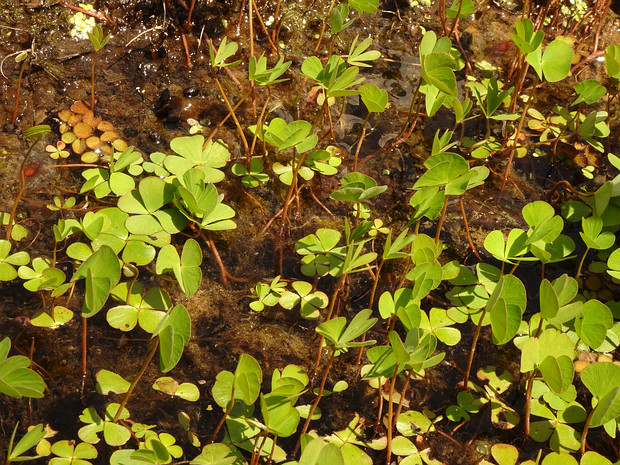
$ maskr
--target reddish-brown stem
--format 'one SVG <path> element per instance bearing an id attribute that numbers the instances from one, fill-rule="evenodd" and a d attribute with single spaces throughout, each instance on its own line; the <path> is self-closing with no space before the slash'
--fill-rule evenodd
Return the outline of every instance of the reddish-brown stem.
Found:
<path id="1" fill-rule="evenodd" d="M 82 338 L 81 343 L 82 347 L 81 370 L 80 398 L 83 405 L 85 405 L 84 396 L 85 386 L 85 382 L 87 374 L 87 318 L 82 317 L 82 332 L 81 334 Z"/>
<path id="2" fill-rule="evenodd" d="M 189 47 L 186 34 L 182 30 L 181 35 L 181 37 L 185 54 L 186 60 L 186 65 L 188 69 L 192 69 L 193 68 L 193 64 L 191 60 L 190 52 L 189 51 Z"/>
<path id="3" fill-rule="evenodd" d="M 585 454 L 585 450 L 587 443 L 587 435 L 592 416 L 595 411 L 595 409 L 593 409 L 588 416 L 585 422 L 584 428 L 582 434 L 580 452 L 582 455 Z"/>
<path id="4" fill-rule="evenodd" d="M 343 286 L 347 276 L 343 274 L 340 278 L 333 293 L 325 320 L 325 321 L 329 321 L 332 317 L 335 306 L 338 299 L 338 296 L 342 290 Z M 313 369 L 311 373 L 313 378 L 317 372 L 320 363 L 323 345 L 324 340 L 324 336 L 321 335 L 319 339 L 318 350 Z"/>
<path id="5" fill-rule="evenodd" d="M 227 289 L 229 288 L 227 277 L 228 273 L 227 272 L 224 264 L 211 236 L 210 231 L 201 230 L 201 235 L 203 239 L 208 245 L 212 252 L 220 270 L 221 277 L 222 281 L 222 285 Z"/>
<path id="6" fill-rule="evenodd" d="M 215 69 L 213 73 L 214 80 L 222 96 L 229 111 L 229 113 L 232 117 L 234 121 L 243 144 L 245 149 L 246 156 L 251 157 L 249 146 L 241 125 L 237 118 L 233 108 L 225 93 L 223 88 L 219 80 L 216 75 Z"/>
<path id="7" fill-rule="evenodd" d="M 12 114 L 11 123 L 15 124 L 17 116 L 18 107 L 20 98 L 21 86 L 26 63 L 27 63 L 27 60 L 23 60 L 20 70 L 17 83 L 16 94 L 15 102 Z"/>
<path id="8" fill-rule="evenodd" d="M 264 33 L 274 53 L 279 57 L 280 55 L 278 48 L 275 44 L 268 32 L 265 24 L 254 0 L 251 0 L 252 6 L 253 6 Z M 250 54 L 253 56 L 253 53 Z"/>
<path id="9" fill-rule="evenodd" d="M 113 420 L 114 423 L 117 423 L 120 417 L 122 412 L 128 401 L 135 387 L 142 376 L 146 370 L 150 362 L 154 356 L 156 352 L 159 342 L 159 336 L 153 342 L 153 339 L 151 343 L 152 347 L 143 363 L 143 364 L 140 370 L 134 378 L 120 404 Z"/>
<path id="10" fill-rule="evenodd" d="M 408 371 L 407 377 L 405 379 L 404 385 L 401 391 L 400 396 L 399 402 L 394 416 L 394 422 L 397 422 L 397 420 L 399 416 L 402 409 L 405 397 L 409 384 L 411 378 L 413 374 L 413 372 L 410 368 Z"/>
<path id="11" fill-rule="evenodd" d="M 462 194 L 459 198 L 459 203 L 462 215 L 466 233 L 467 240 L 472 251 L 478 259 L 479 261 L 483 261 L 482 260 L 473 243 L 470 232 L 464 206 L 463 199 Z"/>
<path id="12" fill-rule="evenodd" d="M 72 5 L 63 0 L 58 1 L 59 6 L 60 5 L 75 11 L 80 12 L 86 15 L 91 16 L 97 19 L 108 22 L 111 26 L 115 26 L 115 23 L 107 16 L 94 10 L 87 10 L 78 6 Z"/>
<path id="13" fill-rule="evenodd" d="M 536 369 L 529 375 L 527 382 L 526 395 L 526 401 L 524 411 L 524 430 L 525 436 L 530 436 L 530 422 L 531 402 L 531 398 L 533 383 L 534 376 Z"/>
<path id="14" fill-rule="evenodd" d="M 223 426 L 225 421 L 229 414 L 232 410 L 234 406 L 234 386 L 232 391 L 231 396 L 229 404 L 226 410 L 217 425 L 214 431 L 210 437 L 208 441 L 208 443 L 213 443 L 219 431 L 222 427 Z"/>
<path id="15" fill-rule="evenodd" d="M 95 95 L 95 68 L 97 56 L 97 51 L 95 51 L 92 59 L 91 68 L 91 103 L 90 108 L 94 113 Z"/>
<path id="16" fill-rule="evenodd" d="M 318 37 L 317 43 L 313 52 L 314 55 L 316 55 L 320 47 L 321 42 L 326 28 L 327 22 L 328 21 L 323 21 L 322 27 Z M 335 5 L 336 1 L 337 0 L 332 0 L 329 7 L 328 11 L 326 15 L 326 18 L 330 18 L 331 12 Z"/>
<path id="17" fill-rule="evenodd" d="M 16 211 L 19 204 L 21 200 L 25 186 L 25 177 L 24 172 L 28 161 L 34 147 L 38 141 L 35 141 L 30 147 L 24 158 L 21 165 L 19 174 L 20 178 L 20 187 L 17 194 L 10 214 L 9 221 L 5 238 L 8 242 L 10 240 L 13 227 L 15 221 Z"/>
<path id="18" fill-rule="evenodd" d="M 406 141 L 413 132 L 417 124 L 417 122 L 420 116 L 420 108 L 422 101 L 420 97 L 420 87 L 422 83 L 422 78 L 420 78 L 413 98 L 410 110 L 410 115 L 414 110 L 413 108 L 416 104 L 414 119 L 407 130 L 407 122 L 401 131 L 402 137 L 398 138 L 397 141 L 390 144 L 372 153 L 361 160 L 358 165 L 362 165 L 372 159 L 376 156 L 386 151 L 390 151 Z M 408 120 L 409 122 L 410 116 Z"/>
<path id="19" fill-rule="evenodd" d="M 212 140 L 219 131 L 219 130 L 231 116 L 233 114 L 229 112 L 214 128 L 209 135 L 205 141 L 205 145 L 206 144 Z M 244 102 L 248 95 L 244 95 L 240 101 L 233 107 L 233 111 L 237 109 Z M 252 150 L 253 152 L 253 148 L 252 146 Z"/>
<path id="20" fill-rule="evenodd" d="M 437 230 L 435 240 L 435 244 L 438 244 L 443 223 L 446 214 L 448 199 L 447 195 L 444 200 L 444 205 L 442 209 L 437 227 Z"/>
<path id="21" fill-rule="evenodd" d="M 502 181 L 499 196 L 501 196 L 504 190 L 509 174 L 512 164 L 516 148 L 516 143 L 518 139 L 520 133 L 521 133 L 527 111 L 529 108 L 532 99 L 529 99 L 525 106 L 520 118 L 519 123 L 516 129 L 514 136 L 514 142 L 510 152 L 509 158 L 506 167 Z M 538 81 L 538 78 L 534 86 L 535 88 Z"/>
<path id="22" fill-rule="evenodd" d="M 188 31 L 191 30 L 191 19 L 192 15 L 196 0 L 192 0 L 190 5 L 187 20 L 186 27 Z"/>
<path id="23" fill-rule="evenodd" d="M 464 389 L 468 389 L 468 384 L 474 356 L 475 350 L 480 333 L 483 319 L 484 319 L 486 313 L 486 309 L 484 309 L 481 316 L 476 329 L 469 354 L 467 366 L 465 372 L 463 384 Z"/>
<path id="24" fill-rule="evenodd" d="M 399 369 L 399 364 L 397 361 L 390 383 L 388 397 L 388 408 L 387 429 L 387 433 L 386 460 L 386 464 L 391 464 L 391 457 L 393 425 L 393 397 L 396 380 Z"/>
<path id="25" fill-rule="evenodd" d="M 328 375 L 331 368 L 336 355 L 336 351 L 335 348 L 332 348 L 330 357 L 327 365 L 325 368 L 318 391 L 317 395 L 311 407 L 307 417 L 305 421 L 301 431 L 300 436 L 293 452 L 293 456 L 296 455 L 300 447 L 301 442 L 301 438 L 306 432 L 308 430 L 309 424 L 321 398 L 323 393 Z"/>
<path id="26" fill-rule="evenodd" d="M 368 112 L 362 126 L 362 133 L 358 142 L 358 143 L 354 157 L 353 171 L 357 171 L 357 166 L 358 158 L 361 148 L 363 142 L 366 134 L 366 129 L 367 125 L 371 112 Z"/>
<path id="27" fill-rule="evenodd" d="M 377 271 L 374 277 L 373 282 L 373 286 L 371 290 L 370 298 L 368 308 L 372 309 L 373 304 L 378 282 L 381 269 L 385 261 L 383 258 L 377 267 Z M 364 349 L 363 347 L 359 347 L 357 356 L 356 361 L 356 367 L 360 364 Z M 361 342 L 364 342 L 366 337 L 366 331 L 361 338 Z"/>
<path id="28" fill-rule="evenodd" d="M 279 23 L 278 19 L 280 7 L 281 5 L 281 0 L 277 0 L 275 11 L 273 16 L 274 20 L 273 23 L 275 25 L 274 29 L 272 33 L 272 41 L 273 43 L 277 42 L 278 37 L 278 33 L 279 27 L 277 26 Z"/>

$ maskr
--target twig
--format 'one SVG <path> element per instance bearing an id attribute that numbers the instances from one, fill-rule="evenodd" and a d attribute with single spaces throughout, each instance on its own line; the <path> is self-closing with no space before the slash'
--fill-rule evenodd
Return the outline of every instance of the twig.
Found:
<path id="1" fill-rule="evenodd" d="M 98 12 L 94 10 L 87 10 L 78 6 L 75 6 L 68 3 L 66 1 L 60 0 L 58 4 L 72 10 L 80 12 L 84 14 L 109 23 L 111 26 L 115 26 L 115 24 L 107 15 Z"/>

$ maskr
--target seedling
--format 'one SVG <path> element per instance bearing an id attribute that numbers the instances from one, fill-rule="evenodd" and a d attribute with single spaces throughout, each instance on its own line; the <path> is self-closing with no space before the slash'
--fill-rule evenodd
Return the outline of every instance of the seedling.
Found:
<path id="1" fill-rule="evenodd" d="M 242 163 L 237 163 L 232 166 L 231 171 L 237 176 L 242 177 L 242 183 L 247 187 L 252 187 L 250 188 L 258 187 L 262 183 L 266 182 L 271 178 L 265 173 L 263 173 L 263 164 L 259 158 L 252 158 L 250 162 L 250 167 L 249 171 Z"/>
<path id="2" fill-rule="evenodd" d="M 31 369 L 31 362 L 26 356 L 15 356 L 7 357 L 11 346 L 10 338 L 6 337 L 0 341 L 0 393 L 16 398 L 26 397 L 35 398 L 42 398 L 45 387 L 44 382 L 40 375 Z"/>
<path id="3" fill-rule="evenodd" d="M 41 457 L 41 455 L 31 456 L 24 456 L 22 454 L 36 445 L 43 439 L 46 434 L 46 432 L 42 424 L 39 424 L 33 427 L 14 445 L 14 441 L 19 424 L 17 423 L 15 426 L 7 447 L 7 456 L 6 461 L 7 465 L 11 463 L 36 459 Z"/>
<path id="4" fill-rule="evenodd" d="M 106 45 L 110 38 L 110 35 L 104 36 L 102 29 L 99 25 L 95 25 L 91 32 L 88 32 L 88 37 L 90 40 L 93 47 L 95 53 L 92 60 L 91 71 L 91 102 L 90 109 L 94 112 L 95 96 L 95 68 L 97 53 Z"/>

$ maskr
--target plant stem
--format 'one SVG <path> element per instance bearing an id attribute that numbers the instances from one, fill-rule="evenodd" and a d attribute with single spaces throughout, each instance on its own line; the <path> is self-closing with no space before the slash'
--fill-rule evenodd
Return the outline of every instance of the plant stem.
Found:
<path id="1" fill-rule="evenodd" d="M 533 385 L 534 375 L 537 370 L 533 370 L 530 374 L 527 381 L 526 396 L 526 402 L 524 410 L 524 432 L 526 436 L 530 437 L 530 429 L 531 397 Z"/>
<path id="2" fill-rule="evenodd" d="M 384 265 L 386 259 L 382 259 L 378 266 L 377 265 L 377 270 L 373 282 L 373 286 L 371 291 L 369 303 L 368 308 L 372 309 L 375 295 L 382 266 Z M 364 351 L 364 347 L 362 345 L 358 350 L 356 361 L 356 366 L 359 366 Z M 365 342 L 366 336 L 366 331 L 361 338 L 361 342 Z"/>
<path id="3" fill-rule="evenodd" d="M 90 108 L 94 113 L 95 95 L 95 67 L 97 56 L 97 51 L 95 51 L 93 57 L 91 67 L 91 103 Z"/>
<path id="4" fill-rule="evenodd" d="M 436 235 L 435 240 L 435 244 L 439 243 L 440 234 L 445 216 L 446 214 L 448 199 L 447 195 L 444 200 L 444 205 L 442 209 L 440 217 L 438 222 Z"/>
<path id="5" fill-rule="evenodd" d="M 354 157 L 353 172 L 357 171 L 357 166 L 358 158 L 362 144 L 365 138 L 367 125 L 371 113 L 370 110 L 367 114 L 362 126 L 362 133 L 358 142 L 358 143 Z"/>
<path id="6" fill-rule="evenodd" d="M 582 433 L 581 442 L 580 453 L 583 454 L 585 453 L 585 450 L 587 438 L 587 434 L 589 429 L 589 425 L 594 412 L 595 412 L 595 407 L 590 413 L 587 418 L 585 422 L 584 428 Z"/>
<path id="7" fill-rule="evenodd" d="M 35 145 L 37 144 L 38 140 L 32 143 L 21 164 L 19 173 L 20 177 L 20 187 L 16 196 L 10 215 L 5 238 L 8 242 L 10 240 L 16 214 L 16 211 L 24 191 L 25 187 L 25 177 L 24 172 L 29 158 Z"/>
<path id="8" fill-rule="evenodd" d="M 388 397 L 388 407 L 387 430 L 386 462 L 387 465 L 391 464 L 391 454 L 393 426 L 393 397 L 396 379 L 397 375 L 399 371 L 399 362 L 397 362 L 394 369 L 394 373 L 390 382 Z"/>
<path id="9" fill-rule="evenodd" d="M 220 269 L 222 284 L 226 290 L 229 288 L 227 277 L 227 271 L 211 236 L 210 231 L 201 230 L 201 235 L 203 239 L 208 245 L 211 250 L 218 265 Z"/>
<path id="10" fill-rule="evenodd" d="M 264 433 L 256 437 L 255 446 L 254 445 L 251 461 L 251 465 L 258 465 L 262 451 L 268 437 L 268 433 L 264 431 Z M 257 450 L 256 446 L 256 442 L 260 439 L 258 438 L 262 438 L 262 440 L 260 446 L 259 445 Z M 275 448 L 275 443 L 274 446 Z M 273 452 L 273 447 L 272 450 Z"/>
<path id="11" fill-rule="evenodd" d="M 329 359 L 328 363 L 324 371 L 316 398 L 311 407 L 305 422 L 301 431 L 300 436 L 296 444 L 295 448 L 293 452 L 293 456 L 296 455 L 300 447 L 301 442 L 301 438 L 306 432 L 314 412 L 315 411 L 322 396 L 328 375 L 331 368 L 336 355 L 336 350 L 333 346 L 331 350 L 331 355 Z"/>
<path id="12" fill-rule="evenodd" d="M 327 315 L 324 321 L 328 321 L 331 319 L 337 298 L 342 289 L 346 278 L 346 274 L 342 274 L 337 284 L 331 299 L 330 304 Z M 315 362 L 313 369 L 311 373 L 313 377 L 317 373 L 321 358 L 324 339 L 324 336 L 321 335 L 319 339 L 319 345 Z"/>
<path id="13" fill-rule="evenodd" d="M 405 397 L 410 381 L 411 378 L 413 374 L 413 370 L 409 368 L 407 375 L 405 379 L 404 385 L 401 391 L 400 396 L 399 402 L 394 416 L 395 421 L 397 421 L 399 415 L 400 415 Z"/>
<path id="14" fill-rule="evenodd" d="M 483 261 L 476 249 L 473 243 L 470 232 L 466 215 L 464 207 L 463 198 L 462 194 L 459 197 L 459 203 L 462 215 L 466 233 L 467 239 L 470 247 L 472 251 L 479 261 Z"/>
<path id="15" fill-rule="evenodd" d="M 232 396 L 231 394 L 231 399 L 229 404 L 226 410 L 217 425 L 208 442 L 210 443 L 214 443 L 216 437 L 219 431 L 223 425 L 226 419 L 232 410 L 234 406 L 234 391 Z"/>
<path id="16" fill-rule="evenodd" d="M 16 97 L 11 119 L 11 124 L 15 124 L 17 116 L 18 107 L 20 98 L 21 87 L 25 66 L 28 60 L 26 58 L 22 63 L 19 74 L 18 79 L 16 91 Z"/>
<path id="17" fill-rule="evenodd" d="M 212 74 L 215 82 L 221 94 L 228 109 L 230 114 L 234 121 L 241 139 L 244 146 L 245 152 L 247 157 L 251 157 L 251 155 L 248 144 L 247 140 L 243 131 L 243 129 L 238 119 L 230 102 L 227 97 L 221 84 L 214 70 Z"/>
<path id="18" fill-rule="evenodd" d="M 486 307 L 483 311 L 477 326 L 472 343 L 468 360 L 468 363 L 465 372 L 463 384 L 464 385 L 464 389 L 468 390 L 468 385 L 470 374 L 471 368 L 473 363 L 473 359 L 476 346 L 480 333 L 483 320 L 486 314 Z"/>
<path id="19" fill-rule="evenodd" d="M 80 398 L 84 405 L 84 397 L 85 383 L 87 372 L 87 318 L 82 317 L 82 322 L 81 345 L 82 345 L 81 370 Z"/>
<path id="20" fill-rule="evenodd" d="M 589 252 L 590 248 L 586 246 L 586 250 L 582 256 L 576 274 L 575 279 L 578 279 L 580 275 L 581 271 L 583 265 L 588 252 Z"/>
<path id="21" fill-rule="evenodd" d="M 150 362 L 156 353 L 159 342 L 159 337 L 153 342 L 151 342 L 152 346 L 140 370 L 134 378 L 125 395 L 122 400 L 117 412 L 113 420 L 113 423 L 117 423 L 123 410 L 127 403 L 135 387 L 142 376 L 146 370 Z"/>
<path id="22" fill-rule="evenodd" d="M 322 27 L 318 37 L 317 43 L 313 52 L 314 55 L 316 55 L 320 47 L 321 41 L 326 28 L 327 21 L 323 21 Z M 330 18 L 331 12 L 335 5 L 336 1 L 337 0 L 332 0 L 325 18 Z"/>

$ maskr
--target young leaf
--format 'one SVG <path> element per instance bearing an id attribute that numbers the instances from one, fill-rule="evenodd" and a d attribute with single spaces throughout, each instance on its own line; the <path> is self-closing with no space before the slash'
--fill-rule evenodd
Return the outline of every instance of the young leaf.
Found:
<path id="1" fill-rule="evenodd" d="M 27 357 L 19 355 L 7 358 L 11 345 L 10 338 L 6 337 L 0 341 L 0 393 L 16 398 L 27 397 L 38 398 L 42 398 L 45 385 L 40 375 L 34 371 L 30 369 L 31 362 Z"/>
<path id="2" fill-rule="evenodd" d="M 353 19 L 346 21 L 349 14 L 349 9 L 347 5 L 341 4 L 335 6 L 332 10 L 330 14 L 330 22 L 331 32 L 332 36 L 339 33 L 353 23 Z"/>
<path id="3" fill-rule="evenodd" d="M 454 0 L 451 6 L 446 9 L 446 17 L 451 18 L 456 18 L 458 14 L 458 18 L 465 18 L 470 15 L 474 14 L 475 10 L 472 0 Z"/>
<path id="4" fill-rule="evenodd" d="M 235 54 L 238 48 L 238 44 L 235 42 L 227 43 L 226 37 L 223 37 L 219 47 L 216 49 L 211 40 L 208 41 L 210 58 L 211 58 L 211 63 L 213 67 L 227 67 L 234 66 L 240 63 L 240 60 L 236 61 L 232 63 L 223 63 L 226 59 Z"/>
<path id="5" fill-rule="evenodd" d="M 377 87 L 375 84 L 363 84 L 359 89 L 362 100 L 369 112 L 375 112 L 380 113 L 384 111 L 388 104 L 388 96 L 386 91 Z"/>
<path id="6" fill-rule="evenodd" d="M 544 31 L 538 31 L 534 34 L 534 26 L 531 20 L 526 18 L 516 20 L 515 27 L 515 33 L 509 35 L 523 54 L 528 54 L 539 48 L 544 37 Z"/>
<path id="7" fill-rule="evenodd" d="M 165 373 L 171 370 L 176 366 L 180 359 L 185 346 L 188 344 L 191 334 L 191 320 L 186 308 L 182 305 L 178 305 L 173 308 L 162 322 L 158 326 L 154 332 L 152 337 L 159 336 L 160 370 Z"/>
<path id="8" fill-rule="evenodd" d="M 348 4 L 359 13 L 364 13 L 375 14 L 378 9 L 378 0 L 348 0 Z"/>
<path id="9" fill-rule="evenodd" d="M 557 358 L 549 354 L 540 364 L 539 369 L 545 381 L 551 390 L 557 394 L 561 394 L 567 390 L 572 384 L 574 372 L 573 363 L 572 359 L 566 355 L 562 355 Z"/>
<path id="10" fill-rule="evenodd" d="M 587 80 L 579 83 L 575 86 L 575 91 L 578 95 L 577 99 L 571 103 L 571 106 L 578 104 L 583 102 L 589 105 L 594 103 L 598 101 L 606 92 L 605 87 L 601 85 L 599 81 L 595 80 Z"/>
<path id="11" fill-rule="evenodd" d="M 371 67 L 371 65 L 365 62 L 376 60 L 381 57 L 381 52 L 374 50 L 367 51 L 368 47 L 372 44 L 372 38 L 369 37 L 356 46 L 357 42 L 357 35 L 352 43 L 349 51 L 349 55 L 347 59 L 347 63 L 352 66 L 363 67 Z"/>
<path id="12" fill-rule="evenodd" d="M 22 456 L 22 454 L 36 445 L 41 441 L 47 433 L 43 424 L 39 424 L 29 429 L 27 433 L 23 436 L 15 446 L 11 447 L 13 443 L 14 437 L 18 427 L 18 424 L 16 424 L 9 444 L 8 451 L 7 463 L 30 460 L 38 458 L 38 456 Z"/>
<path id="13" fill-rule="evenodd" d="M 104 245 L 86 260 L 77 270 L 71 280 L 72 282 L 81 279 L 85 279 L 85 294 L 82 312 L 82 315 L 87 318 L 96 314 L 103 306 L 107 300 L 111 290 L 120 280 L 120 263 L 114 251 L 109 247 Z"/>
<path id="14" fill-rule="evenodd" d="M 193 239 L 189 239 L 185 242 L 180 258 L 174 246 L 168 245 L 162 248 L 159 253 L 156 264 L 156 273 L 161 274 L 167 271 L 173 271 L 180 287 L 188 297 L 194 294 L 200 286 L 202 279 L 202 272 L 200 268 L 202 261 L 202 253 L 199 244 Z"/>

